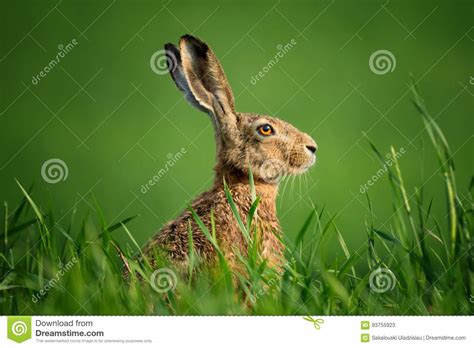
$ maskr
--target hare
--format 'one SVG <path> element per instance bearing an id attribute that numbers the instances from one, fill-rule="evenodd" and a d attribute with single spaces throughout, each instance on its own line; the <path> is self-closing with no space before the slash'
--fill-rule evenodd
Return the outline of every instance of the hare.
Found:
<path id="1" fill-rule="evenodd" d="M 211 211 L 213 212 L 217 241 L 231 269 L 239 269 L 238 252 L 245 256 L 247 244 L 229 205 L 224 188 L 225 180 L 244 224 L 253 201 L 249 181 L 249 167 L 253 173 L 256 195 L 261 198 L 255 222 L 260 234 L 260 254 L 270 266 L 278 268 L 282 265 L 284 248 L 281 242 L 281 231 L 276 210 L 276 202 L 279 181 L 283 176 L 303 173 L 315 163 L 317 146 L 314 140 L 307 134 L 300 131 L 288 123 L 273 117 L 250 113 L 244 113 L 235 111 L 233 94 L 220 63 L 213 52 L 207 44 L 190 35 L 185 35 L 180 38 L 178 47 L 170 43 L 165 45 L 169 71 L 178 89 L 182 91 L 187 101 L 193 106 L 209 115 L 214 128 L 217 149 L 216 154 L 215 176 L 213 187 L 195 198 L 190 205 L 210 231 L 211 229 Z M 190 210 L 186 209 L 174 220 L 169 222 L 145 245 L 143 252 L 152 264 L 157 263 L 152 259 L 159 249 L 176 266 L 186 267 L 188 260 L 189 229 L 191 227 L 194 247 L 198 256 L 205 262 L 211 263 L 217 258 L 214 249 L 197 224 Z"/>

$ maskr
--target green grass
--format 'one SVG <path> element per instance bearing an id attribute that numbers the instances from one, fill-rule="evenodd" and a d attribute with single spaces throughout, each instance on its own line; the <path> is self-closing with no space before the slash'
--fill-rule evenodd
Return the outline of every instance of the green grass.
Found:
<path id="1" fill-rule="evenodd" d="M 248 254 L 239 256 L 247 272 L 247 277 L 231 273 L 216 240 L 214 224 L 208 228 L 192 213 L 202 231 L 215 247 L 218 255 L 218 265 L 211 269 L 204 267 L 194 252 L 191 229 L 189 234 L 190 250 L 188 275 L 172 271 L 173 267 L 162 260 L 159 267 L 170 269 L 177 278 L 155 275 L 155 287 L 171 285 L 174 289 L 165 293 L 156 292 L 149 281 L 155 271 L 149 264 L 137 262 L 135 257 L 140 249 L 126 225 L 134 217 L 109 225 L 97 204 L 93 216 L 82 218 L 81 229 L 75 230 L 76 212 L 72 211 L 69 223 L 56 223 L 54 212 L 44 212 L 32 197 L 32 191 L 17 183 L 25 198 L 14 212 L 5 204 L 0 251 L 0 306 L 2 314 L 166 314 L 197 315 L 201 314 L 324 315 L 350 314 L 397 315 L 472 314 L 474 306 L 469 300 L 474 288 L 474 268 L 472 238 L 472 181 L 463 199 L 456 183 L 453 159 L 445 137 L 430 115 L 417 91 L 413 88 L 415 105 L 421 116 L 439 162 L 439 174 L 443 177 L 446 194 L 446 216 L 436 219 L 431 213 L 432 201 L 425 201 L 423 188 L 408 188 L 404 183 L 400 164 L 397 159 L 387 169 L 393 212 L 388 230 L 383 230 L 371 220 L 367 221 L 366 246 L 358 251 L 348 249 L 344 239 L 344 232 L 337 228 L 337 216 L 330 216 L 322 209 L 312 209 L 293 240 L 285 239 L 287 262 L 282 270 L 270 269 L 258 254 L 258 233 L 250 223 L 258 212 L 259 198 L 253 193 L 254 203 L 246 222 L 236 215 L 236 222 L 248 243 Z M 333 240 L 338 240 L 344 258 L 334 258 L 327 254 L 327 244 Z M 368 143 L 383 166 L 387 161 L 369 138 Z M 133 271 L 127 281 L 122 275 L 124 262 Z M 119 233 L 127 235 L 131 243 L 121 244 L 116 240 Z M 370 278 L 379 269 L 390 269 L 382 278 Z M 376 204 L 366 195 L 369 211 Z M 386 292 L 374 291 L 374 284 L 380 288 L 388 287 Z M 229 203 L 236 212 L 231 195 L 227 190 Z M 397 149 L 391 148 L 394 158 Z"/>

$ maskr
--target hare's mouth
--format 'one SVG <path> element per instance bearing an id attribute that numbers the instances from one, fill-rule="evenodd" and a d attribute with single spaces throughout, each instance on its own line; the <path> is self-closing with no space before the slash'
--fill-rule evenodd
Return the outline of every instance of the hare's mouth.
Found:
<path id="1" fill-rule="evenodd" d="M 305 173 L 313 166 L 314 162 L 313 162 L 311 163 L 310 163 L 297 167 L 290 168 L 286 173 L 286 175 L 294 176 L 301 175 Z"/>
<path id="2" fill-rule="evenodd" d="M 312 154 L 308 162 L 308 163 L 305 164 L 301 166 L 297 169 L 295 174 L 302 174 L 309 170 L 314 164 L 315 166 L 316 160 L 317 158 L 315 154 Z"/>

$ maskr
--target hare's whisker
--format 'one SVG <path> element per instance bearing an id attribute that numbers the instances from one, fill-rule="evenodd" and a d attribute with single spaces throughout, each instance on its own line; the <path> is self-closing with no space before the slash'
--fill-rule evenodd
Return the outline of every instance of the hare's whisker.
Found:
<path id="1" fill-rule="evenodd" d="M 282 180 L 283 182 L 282 195 L 281 193 L 282 198 L 284 198 L 284 197 L 288 183 L 290 179 L 290 177 L 288 176 L 284 176 Z M 280 202 L 280 208 L 283 201 L 283 199 Z"/>
<path id="2" fill-rule="evenodd" d="M 294 176 L 292 177 L 291 190 L 291 195 L 293 201 L 294 199 L 294 191 L 296 176 Z"/>
<path id="3" fill-rule="evenodd" d="M 301 205 L 301 200 L 303 192 L 302 187 L 302 181 L 303 179 L 301 175 L 298 180 L 299 182 L 299 188 L 300 192 L 299 193 L 300 199 L 300 203 Z"/>

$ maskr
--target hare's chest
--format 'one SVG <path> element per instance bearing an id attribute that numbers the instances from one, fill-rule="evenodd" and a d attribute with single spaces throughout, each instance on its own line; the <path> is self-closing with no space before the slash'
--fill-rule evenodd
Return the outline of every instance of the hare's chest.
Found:
<path id="1" fill-rule="evenodd" d="M 281 233 L 280 228 L 278 221 L 270 221 L 257 221 L 257 233 L 259 246 L 259 250 L 263 258 L 267 259 L 268 263 L 271 267 L 280 265 L 284 250 L 283 244 L 281 243 L 280 238 Z"/>

